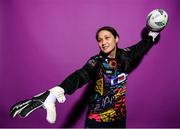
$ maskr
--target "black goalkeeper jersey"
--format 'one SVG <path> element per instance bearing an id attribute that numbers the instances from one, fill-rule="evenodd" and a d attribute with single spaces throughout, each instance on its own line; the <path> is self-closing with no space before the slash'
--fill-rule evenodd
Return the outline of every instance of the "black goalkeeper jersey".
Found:
<path id="1" fill-rule="evenodd" d="M 66 94 L 72 94 L 77 89 L 81 87 L 86 83 L 91 81 L 91 93 L 89 102 L 88 107 L 88 113 L 87 118 L 92 119 L 98 122 L 111 122 L 116 120 L 120 120 L 126 117 L 126 107 L 125 103 L 126 87 L 126 83 L 129 73 L 138 66 L 143 57 L 154 44 L 152 40 L 152 37 L 148 36 L 136 44 L 130 47 L 123 49 L 117 48 L 116 57 L 113 59 L 108 58 L 105 54 L 101 52 L 97 55 L 90 58 L 87 62 L 81 69 L 77 70 L 70 75 L 59 85 L 64 89 Z"/>

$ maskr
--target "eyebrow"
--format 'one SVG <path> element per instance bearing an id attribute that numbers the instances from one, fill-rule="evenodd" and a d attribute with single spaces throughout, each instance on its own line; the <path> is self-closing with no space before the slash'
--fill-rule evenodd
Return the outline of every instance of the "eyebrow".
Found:
<path id="1" fill-rule="evenodd" d="M 109 37 L 111 36 L 106 34 L 102 37 Z M 100 37 L 98 36 L 98 38 L 102 38 Z"/>

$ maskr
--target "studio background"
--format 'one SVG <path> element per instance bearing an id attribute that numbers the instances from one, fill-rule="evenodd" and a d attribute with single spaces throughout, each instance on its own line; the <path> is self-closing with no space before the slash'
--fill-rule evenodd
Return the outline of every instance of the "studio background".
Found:
<path id="1" fill-rule="evenodd" d="M 180 24 L 179 16 L 180 10 L 178 6 L 180 4 L 179 0 L 100 0 L 0 0 L 0 82 L 1 92 L 0 96 L 1 100 L 0 109 L 0 127 L 50 127 L 54 128 L 58 127 L 84 127 L 84 122 L 86 114 L 86 106 L 82 100 L 86 95 L 86 86 L 78 90 L 70 96 L 67 96 L 67 101 L 63 104 L 57 104 L 57 119 L 55 124 L 49 124 L 46 120 L 46 114 L 45 110 L 41 109 L 33 113 L 28 117 L 24 119 L 17 117 L 13 120 L 9 115 L 9 108 L 17 102 L 31 97 L 55 86 L 61 83 L 69 74 L 82 67 L 91 56 L 96 55 L 99 51 L 95 38 L 95 34 L 98 28 L 107 25 L 116 28 L 120 36 L 120 40 L 118 46 L 122 48 L 127 47 L 136 43 L 141 39 L 141 32 L 145 25 L 147 13 L 156 8 L 161 8 L 167 11 L 169 15 L 169 22 L 167 27 L 162 31 L 159 43 L 153 47 L 145 57 L 137 69 L 129 76 L 127 86 L 127 127 L 145 127 L 149 128 L 154 127 L 160 127 L 164 128 L 171 127 L 180 127 L 180 68 L 180 57 L 179 22 Z"/>

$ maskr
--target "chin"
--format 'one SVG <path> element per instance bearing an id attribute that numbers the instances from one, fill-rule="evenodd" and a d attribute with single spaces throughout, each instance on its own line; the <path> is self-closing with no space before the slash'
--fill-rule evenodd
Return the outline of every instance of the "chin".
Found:
<path id="1" fill-rule="evenodd" d="M 107 54 L 111 52 L 110 50 L 102 50 L 103 53 Z"/>
<path id="2" fill-rule="evenodd" d="M 102 53 L 106 54 L 104 55 L 109 55 L 110 52 L 108 51 L 102 51 Z"/>
<path id="3" fill-rule="evenodd" d="M 102 51 L 104 54 L 108 54 L 110 52 L 108 51 Z"/>

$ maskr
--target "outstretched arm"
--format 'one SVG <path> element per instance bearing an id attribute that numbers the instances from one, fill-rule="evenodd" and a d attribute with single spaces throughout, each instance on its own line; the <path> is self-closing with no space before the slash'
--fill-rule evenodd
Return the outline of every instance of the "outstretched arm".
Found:
<path id="1" fill-rule="evenodd" d="M 56 106 L 55 108 L 56 99 L 57 99 L 59 103 L 64 103 L 66 99 L 65 96 L 65 94 L 71 94 L 77 89 L 81 87 L 91 79 L 93 75 L 93 71 L 95 70 L 96 62 L 97 61 L 93 58 L 91 58 L 82 68 L 78 70 L 73 73 L 63 81 L 61 85 L 57 86 L 54 87 L 44 92 L 32 97 L 31 99 L 27 99 L 22 101 L 20 101 L 13 105 L 10 109 L 10 114 L 13 118 L 18 115 L 23 118 L 28 116 L 29 114 L 38 109 L 43 107 L 46 111 L 47 113 L 46 118 L 49 123 L 55 123 L 56 117 Z"/>
<path id="2" fill-rule="evenodd" d="M 77 70 L 67 77 L 59 86 L 63 88 L 65 90 L 65 94 L 72 94 L 76 89 L 80 88 L 85 84 L 91 80 L 94 74 L 95 69 L 97 61 L 96 61 L 95 57 L 91 57 L 93 58 L 90 58 L 87 62 L 81 69 Z"/>

